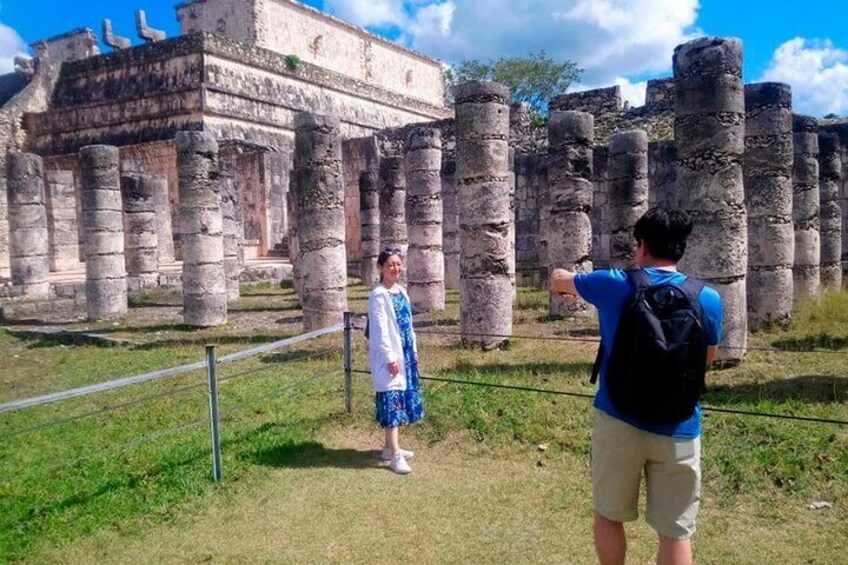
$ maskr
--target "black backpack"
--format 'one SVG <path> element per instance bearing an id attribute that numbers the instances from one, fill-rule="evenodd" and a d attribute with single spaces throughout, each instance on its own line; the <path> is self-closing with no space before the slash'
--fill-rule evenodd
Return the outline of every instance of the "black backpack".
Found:
<path id="1" fill-rule="evenodd" d="M 639 269 L 626 272 L 637 289 L 624 306 L 605 373 L 606 387 L 613 405 L 617 410 L 641 423 L 657 425 L 678 423 L 690 418 L 705 387 L 707 343 L 702 307 L 698 298 L 705 283 L 689 276 L 683 285 L 665 284 L 653 285 L 645 271 Z M 603 353 L 602 344 L 592 371 L 591 383 L 596 383 Z"/>

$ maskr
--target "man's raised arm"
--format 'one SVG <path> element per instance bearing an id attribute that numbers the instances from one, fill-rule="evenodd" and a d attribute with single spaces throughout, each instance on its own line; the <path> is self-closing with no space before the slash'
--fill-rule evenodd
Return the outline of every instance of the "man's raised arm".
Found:
<path id="1" fill-rule="evenodd" d="M 550 290 L 558 294 L 566 294 L 576 296 L 578 295 L 574 282 L 575 273 L 570 272 L 564 269 L 555 269 L 550 276 Z"/>

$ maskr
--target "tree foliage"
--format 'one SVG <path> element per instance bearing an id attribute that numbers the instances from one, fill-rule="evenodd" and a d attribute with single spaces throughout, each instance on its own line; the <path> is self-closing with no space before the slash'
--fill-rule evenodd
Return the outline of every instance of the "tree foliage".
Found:
<path id="1" fill-rule="evenodd" d="M 549 101 L 557 95 L 564 93 L 573 82 L 578 82 L 582 71 L 575 62 L 566 60 L 559 62 L 548 56 L 543 49 L 526 57 L 501 58 L 484 62 L 474 59 L 465 60 L 455 67 L 447 70 L 450 87 L 469 80 L 489 80 L 501 83 L 509 87 L 514 101 L 525 103 L 538 115 L 547 115 Z"/>

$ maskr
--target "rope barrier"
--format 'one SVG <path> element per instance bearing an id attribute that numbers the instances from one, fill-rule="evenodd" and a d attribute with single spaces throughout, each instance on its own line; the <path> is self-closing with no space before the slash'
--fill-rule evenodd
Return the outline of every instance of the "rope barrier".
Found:
<path id="1" fill-rule="evenodd" d="M 594 343 L 599 344 L 601 340 L 598 338 L 587 338 L 564 336 L 527 335 L 507 334 L 493 334 L 466 332 L 462 332 L 415 330 L 415 333 L 419 335 L 431 335 L 469 337 L 488 337 L 502 339 L 524 339 L 528 340 Z M 794 349 L 759 346 L 720 346 L 721 349 L 730 350 L 740 350 L 766 352 L 781 353 L 812 353 L 843 354 L 848 353 L 848 350 L 812 349 Z"/>
<path id="2" fill-rule="evenodd" d="M 428 376 L 423 375 L 418 377 L 423 380 L 470 386 L 478 386 L 488 388 L 511 390 L 523 392 L 530 392 L 589 399 L 595 399 L 595 394 L 581 393 L 566 391 L 490 383 Z M 701 405 L 701 411 L 759 417 L 798 421 L 848 426 L 848 420 L 833 419 L 813 417 L 797 416 L 793 415 L 739 410 L 715 407 L 707 405 Z M 353 370 L 352 373 L 371 375 L 369 371 Z"/>

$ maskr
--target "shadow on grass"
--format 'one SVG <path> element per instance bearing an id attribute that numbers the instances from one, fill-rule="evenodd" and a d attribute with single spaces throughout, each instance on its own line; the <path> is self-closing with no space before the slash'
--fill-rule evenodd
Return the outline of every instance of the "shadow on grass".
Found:
<path id="1" fill-rule="evenodd" d="M 240 306 L 228 306 L 228 312 L 233 313 L 265 312 L 283 312 L 300 310 L 300 305 L 295 302 L 291 304 L 277 305 L 264 305 L 260 304 L 254 305 L 248 305 L 244 304 Z"/>
<path id="2" fill-rule="evenodd" d="M 821 334 L 781 339 L 772 343 L 773 347 L 785 350 L 792 350 L 811 351 L 816 349 L 839 350 L 848 349 L 848 336 L 835 336 L 825 333 Z"/>
<path id="3" fill-rule="evenodd" d="M 254 452 L 248 456 L 253 463 L 271 467 L 286 468 L 325 468 L 358 469 L 380 468 L 383 464 L 378 457 L 379 452 L 375 450 L 368 451 L 351 449 L 341 449 L 327 448 L 323 444 L 313 441 L 287 443 Z"/>
<path id="4" fill-rule="evenodd" d="M 837 403 L 848 402 L 848 377 L 844 377 L 817 375 L 803 375 L 785 379 L 776 379 L 768 382 L 709 386 L 703 400 L 707 404 L 720 406 L 744 403 L 797 401 L 813 403 Z"/>

